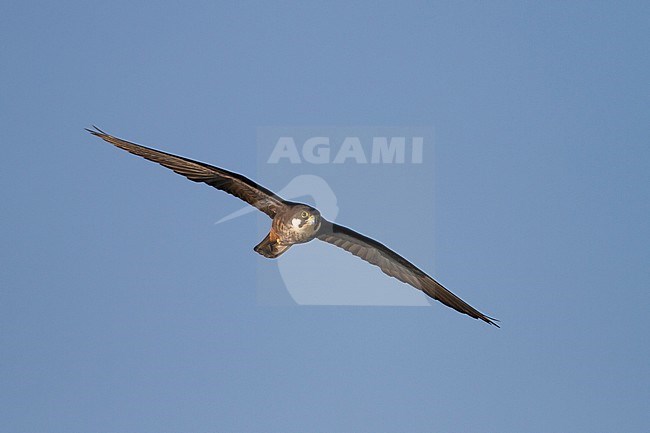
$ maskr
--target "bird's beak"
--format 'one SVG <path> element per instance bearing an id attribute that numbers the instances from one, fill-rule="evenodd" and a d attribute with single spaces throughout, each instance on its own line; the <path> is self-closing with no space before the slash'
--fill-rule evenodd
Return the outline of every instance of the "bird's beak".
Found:
<path id="1" fill-rule="evenodd" d="M 311 225 L 313 225 L 315 222 L 315 217 L 314 215 L 310 215 L 307 220 L 307 223 Z"/>

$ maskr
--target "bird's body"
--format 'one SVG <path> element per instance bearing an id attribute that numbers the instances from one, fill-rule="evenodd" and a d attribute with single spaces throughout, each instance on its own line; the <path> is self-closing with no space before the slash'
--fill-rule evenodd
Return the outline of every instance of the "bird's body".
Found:
<path id="1" fill-rule="evenodd" d="M 90 133 L 126 151 L 162 165 L 196 182 L 202 182 L 233 195 L 247 202 L 272 218 L 271 228 L 267 235 L 253 250 L 268 258 L 276 258 L 285 252 L 293 245 L 304 243 L 317 239 L 334 245 L 345 250 L 378 267 L 386 274 L 423 291 L 427 295 L 460 312 L 498 327 L 494 319 L 479 312 L 407 260 L 384 245 L 351 229 L 326 220 L 317 209 L 302 203 L 295 203 L 284 200 L 266 188 L 239 174 L 203 163 L 146 147 L 117 138 L 95 128 Z"/>
<path id="2" fill-rule="evenodd" d="M 285 208 L 278 211 L 273 219 L 269 233 L 260 244 L 253 249 L 260 254 L 268 258 L 277 258 L 291 246 L 295 244 L 305 243 L 312 240 L 316 237 L 321 226 L 321 219 L 320 212 L 311 206 L 299 203 L 292 203 Z"/>

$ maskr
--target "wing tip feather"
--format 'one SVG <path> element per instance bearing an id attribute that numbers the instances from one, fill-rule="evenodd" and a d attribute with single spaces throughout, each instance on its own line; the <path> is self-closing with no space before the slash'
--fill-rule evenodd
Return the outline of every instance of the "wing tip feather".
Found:
<path id="1" fill-rule="evenodd" d="M 501 328 L 501 326 L 497 323 L 501 321 L 500 320 L 484 315 L 478 318 L 482 320 L 485 322 L 498 328 Z"/>
<path id="2" fill-rule="evenodd" d="M 94 125 L 92 125 L 92 129 L 90 128 L 84 128 L 86 131 L 93 135 L 101 138 L 105 136 L 106 136 L 110 135 L 108 134 L 96 126 Z"/>

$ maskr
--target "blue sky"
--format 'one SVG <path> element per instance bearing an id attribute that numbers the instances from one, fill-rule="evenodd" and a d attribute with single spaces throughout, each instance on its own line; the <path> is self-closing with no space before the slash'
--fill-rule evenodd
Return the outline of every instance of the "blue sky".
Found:
<path id="1" fill-rule="evenodd" d="M 4 2 L 0 7 L 0 141 L 3 150 L 0 300 L 0 416 L 4 431 L 17 432 L 413 431 L 576 432 L 646 432 L 650 426 L 650 373 L 648 348 L 650 169 L 648 6 L 646 2 L 550 2 L 356 3 L 320 2 L 172 3 Z M 213 222 L 242 206 L 234 197 L 191 182 L 91 138 L 82 128 L 94 124 L 121 137 L 251 175 L 258 174 L 258 127 L 425 126 L 435 129 L 433 210 L 417 222 L 434 225 L 431 240 L 384 222 L 399 220 L 408 209 L 393 209 L 376 194 L 366 200 L 344 202 L 338 219 L 385 241 L 482 310 L 502 320 L 502 329 L 493 328 L 436 304 L 430 308 L 266 306 L 257 303 L 257 268 L 273 265 L 251 251 L 260 239 L 254 214 L 216 226 Z M 336 180 L 354 186 L 368 184 L 353 168 Z M 403 191 L 403 199 L 423 200 L 418 188 Z M 376 185 L 391 189 L 389 170 Z M 359 210 L 379 216 L 365 223 Z M 280 187 L 278 174 L 267 186 Z"/>

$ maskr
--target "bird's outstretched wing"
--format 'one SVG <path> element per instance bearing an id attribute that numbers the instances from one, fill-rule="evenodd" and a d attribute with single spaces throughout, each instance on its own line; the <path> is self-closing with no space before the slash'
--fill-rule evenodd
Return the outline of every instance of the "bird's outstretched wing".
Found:
<path id="1" fill-rule="evenodd" d="M 272 192 L 242 175 L 200 162 L 153 149 L 123 140 L 110 135 L 95 127 L 86 131 L 116 146 L 133 154 L 157 163 L 195 182 L 202 182 L 235 196 L 250 204 L 273 218 L 278 210 L 285 206 L 285 202 L 278 196 Z"/>
<path id="2" fill-rule="evenodd" d="M 495 319 L 485 315 L 468 304 L 411 263 L 384 245 L 374 240 L 343 226 L 328 221 L 322 220 L 317 238 L 323 241 L 334 245 L 345 250 L 378 267 L 386 274 L 414 287 L 421 290 L 429 296 L 458 311 L 476 319 L 480 319 L 492 325 L 499 327 Z"/>

